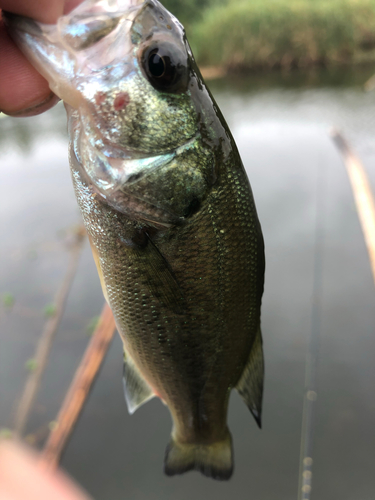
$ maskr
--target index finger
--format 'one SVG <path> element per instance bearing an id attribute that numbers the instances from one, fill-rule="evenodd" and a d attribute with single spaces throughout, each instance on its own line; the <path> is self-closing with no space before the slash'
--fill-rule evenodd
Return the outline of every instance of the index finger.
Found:
<path id="1" fill-rule="evenodd" d="M 47 82 L 33 67 L 26 59 L 10 38 L 1 19 L 0 20 L 0 111 L 13 116 L 26 116 L 38 114 L 48 109 L 58 102 L 58 98 L 50 90 Z M 74 8 L 82 0 L 32 0 L 0 0 L 0 8 L 10 12 L 29 17 L 45 23 L 55 23 L 58 17 Z"/>
<path id="2" fill-rule="evenodd" d="M 57 18 L 63 14 L 65 1 L 63 0 L 0 0 L 0 5 L 1 9 L 7 11 L 20 15 L 32 18 L 43 23 L 52 24 L 56 22 Z"/>

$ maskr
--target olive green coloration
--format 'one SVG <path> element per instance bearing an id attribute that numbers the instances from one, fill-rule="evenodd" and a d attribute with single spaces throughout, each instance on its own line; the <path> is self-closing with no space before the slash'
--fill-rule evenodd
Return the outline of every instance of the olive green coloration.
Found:
<path id="1" fill-rule="evenodd" d="M 165 472 L 170 475 L 194 469 L 217 479 L 229 479 L 233 468 L 231 438 L 226 422 L 229 397 L 232 389 L 237 389 L 260 425 L 263 382 L 263 359 L 260 326 L 260 312 L 264 272 L 263 240 L 249 183 L 230 131 L 200 75 L 181 24 L 155 0 L 136 2 L 128 0 L 129 12 L 119 11 L 112 33 L 92 21 L 91 3 L 86 2 L 67 17 L 70 33 L 81 33 L 74 23 L 82 23 L 83 14 L 88 15 L 85 26 L 100 26 L 97 40 L 93 33 L 83 41 L 75 62 L 68 69 L 48 70 L 52 88 L 59 88 L 67 104 L 71 139 L 70 162 L 76 195 L 90 239 L 105 296 L 112 309 L 124 346 L 124 374 L 125 394 L 130 412 L 155 395 L 167 404 L 173 419 L 172 437 L 166 451 Z M 106 61 L 105 54 L 112 54 L 121 34 L 127 37 L 126 55 Z M 47 62 L 43 54 L 37 64 L 45 66 Z M 99 66 L 101 53 L 106 64 Z"/>

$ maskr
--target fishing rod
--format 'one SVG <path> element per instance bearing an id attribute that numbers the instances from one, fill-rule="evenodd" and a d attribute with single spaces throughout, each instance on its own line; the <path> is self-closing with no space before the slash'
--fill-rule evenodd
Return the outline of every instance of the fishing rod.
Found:
<path id="1" fill-rule="evenodd" d="M 305 379 L 301 436 L 299 471 L 298 500 L 310 500 L 312 488 L 313 466 L 313 446 L 316 404 L 318 391 L 317 390 L 317 371 L 319 355 L 319 348 L 321 332 L 323 279 L 323 252 L 325 240 L 325 218 L 326 208 L 325 204 L 326 182 L 326 171 L 321 167 L 317 169 L 316 192 L 316 204 L 314 237 L 315 241 L 314 248 L 313 275 L 312 298 L 311 321 L 306 358 Z"/>
<path id="2" fill-rule="evenodd" d="M 309 336 L 306 360 L 305 381 L 300 456 L 298 496 L 298 500 L 311 500 L 313 465 L 313 445 L 315 417 L 317 394 L 317 371 L 321 331 L 323 284 L 323 252 L 325 240 L 325 229 L 324 224 L 326 213 L 325 201 L 326 187 L 325 171 L 321 168 L 317 170 L 317 195 L 315 229 L 315 239 L 312 298 L 311 327 Z M 347 171 L 352 190 L 357 211 L 368 253 L 372 273 L 375 283 L 375 201 L 367 174 L 359 158 L 351 148 L 344 136 L 337 129 L 332 129 L 330 133 L 332 139 L 339 151 Z"/>

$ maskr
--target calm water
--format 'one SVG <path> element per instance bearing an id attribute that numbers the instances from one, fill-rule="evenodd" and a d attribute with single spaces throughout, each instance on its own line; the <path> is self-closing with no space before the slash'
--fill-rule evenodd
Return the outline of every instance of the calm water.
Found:
<path id="1" fill-rule="evenodd" d="M 193 473 L 169 479 L 162 474 L 163 453 L 172 427 L 167 409 L 155 399 L 129 417 L 122 393 L 122 350 L 119 337 L 113 342 L 95 386 L 61 463 L 97 500 L 218 499 L 290 500 L 297 497 L 299 458 L 306 351 L 312 324 L 312 302 L 317 222 L 321 230 L 319 243 L 322 274 L 320 323 L 321 327 L 314 453 L 313 499 L 373 500 L 375 488 L 375 362 L 375 293 L 369 262 L 345 168 L 328 134 L 332 125 L 341 128 L 361 158 L 375 187 L 375 93 L 363 93 L 362 86 L 369 74 L 356 73 L 340 75 L 272 76 L 214 82 L 211 87 L 237 141 L 252 185 L 265 238 L 267 265 L 262 321 L 265 347 L 266 370 L 263 431 L 259 431 L 249 412 L 234 392 L 230 401 L 229 424 L 233 435 L 236 468 L 232 481 L 222 484 Z M 43 116 L 18 120 L 7 118 L 0 120 L 0 253 L 0 294 L 12 294 L 15 300 L 12 309 L 1 305 L 0 329 L 0 427 L 11 427 L 17 401 L 27 376 L 25 364 L 31 357 L 44 322 L 43 308 L 51 302 L 65 272 L 68 260 L 67 244 L 70 227 L 81 223 L 68 171 L 64 109 L 59 106 Z M 53 420 L 88 341 L 87 325 L 101 310 L 103 298 L 90 250 L 86 243 L 68 304 L 27 430 L 41 445 L 49 421 Z"/>

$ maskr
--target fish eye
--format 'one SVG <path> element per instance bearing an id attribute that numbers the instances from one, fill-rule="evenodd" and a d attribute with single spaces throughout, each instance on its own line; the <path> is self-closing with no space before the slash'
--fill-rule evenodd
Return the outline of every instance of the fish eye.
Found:
<path id="1" fill-rule="evenodd" d="M 158 90 L 166 92 L 181 92 L 187 89 L 187 56 L 170 44 L 168 43 L 161 43 L 157 46 L 154 45 L 145 49 L 142 55 L 142 63 L 143 69 L 150 83 Z"/>
<path id="2" fill-rule="evenodd" d="M 148 62 L 148 69 L 150 74 L 155 78 L 162 78 L 165 74 L 167 66 L 167 64 L 163 57 L 161 57 L 157 54 L 158 53 L 154 51 L 149 55 Z"/>

